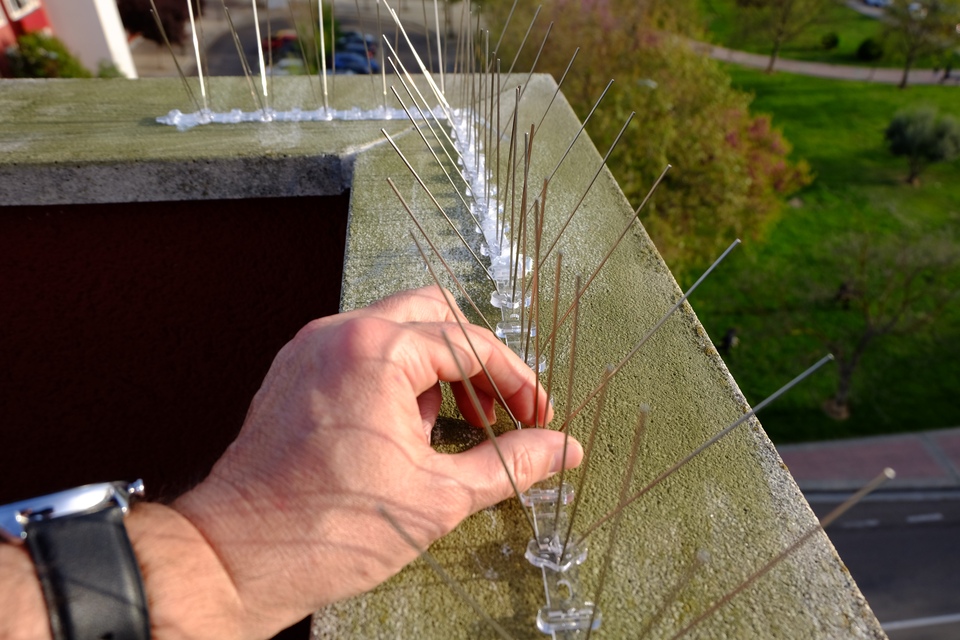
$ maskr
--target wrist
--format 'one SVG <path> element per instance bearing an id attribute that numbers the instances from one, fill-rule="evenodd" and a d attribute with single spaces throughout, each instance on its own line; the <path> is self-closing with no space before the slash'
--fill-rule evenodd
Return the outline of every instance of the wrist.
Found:
<path id="1" fill-rule="evenodd" d="M 272 524 L 261 520 L 261 512 L 227 483 L 216 481 L 211 477 L 175 501 L 172 506 L 204 541 L 209 554 L 216 559 L 232 590 L 236 610 L 243 615 L 244 623 L 235 637 L 269 637 L 306 616 L 295 595 L 288 593 L 287 559 L 274 553 L 271 548 L 283 534 L 275 530 Z"/>
<path id="2" fill-rule="evenodd" d="M 212 548 L 189 520 L 172 508 L 152 503 L 141 503 L 134 506 L 124 523 L 140 568 L 148 603 L 152 636 L 159 639 L 194 638 L 243 638 L 247 631 L 242 618 L 243 611 L 229 575 Z M 34 640 L 51 638 L 50 617 L 33 561 L 25 545 L 0 544 L 0 594 L 6 611 L 17 615 L 0 615 L 0 640 Z"/>
<path id="3" fill-rule="evenodd" d="M 197 528 L 176 509 L 155 503 L 140 503 L 134 507 L 126 520 L 127 530 L 141 569 L 150 612 L 152 636 L 159 639 L 196 638 L 244 638 L 249 633 L 243 619 L 244 611 L 231 578 L 214 550 Z"/>

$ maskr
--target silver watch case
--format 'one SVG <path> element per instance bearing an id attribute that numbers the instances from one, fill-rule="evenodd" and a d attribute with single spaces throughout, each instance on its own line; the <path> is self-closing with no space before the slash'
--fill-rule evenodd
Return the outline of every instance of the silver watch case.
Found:
<path id="1" fill-rule="evenodd" d="M 121 482 L 111 482 L 86 485 L 39 497 L 0 506 L 0 538 L 7 543 L 22 544 L 27 538 L 26 526 L 29 522 L 94 512 L 111 505 L 117 505 L 126 514 L 133 499 L 144 497 L 144 483 L 139 479 L 131 483 Z"/>

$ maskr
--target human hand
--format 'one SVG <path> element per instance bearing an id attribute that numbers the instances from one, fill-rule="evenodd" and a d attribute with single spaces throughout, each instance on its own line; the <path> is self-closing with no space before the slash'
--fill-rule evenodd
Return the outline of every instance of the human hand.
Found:
<path id="1" fill-rule="evenodd" d="M 481 398 L 482 412 L 492 414 L 493 390 L 438 287 L 399 293 L 364 309 L 313 321 L 280 351 L 252 403 L 240 435 L 215 466 L 207 480 L 173 504 L 209 542 L 232 581 L 239 607 L 247 619 L 241 627 L 253 636 L 267 636 L 326 604 L 370 589 L 397 572 L 417 555 L 377 510 L 384 507 L 423 548 L 450 531 L 468 515 L 512 496 L 509 479 L 489 441 L 461 454 L 439 454 L 429 446 L 429 435 L 441 404 L 440 380 L 459 384 L 458 361 Z M 465 323 L 470 340 L 514 415 L 525 424 L 543 423 L 551 417 L 545 392 L 536 385 L 534 373 L 488 331 Z M 546 429 L 525 429 L 506 433 L 497 439 L 509 470 L 521 492 L 561 468 L 564 434 Z M 481 418 L 461 393 L 454 392 L 463 415 L 476 425 Z M 583 455 L 579 445 L 571 440 L 565 466 L 576 466 Z M 454 346 L 456 360 L 444 341 L 444 333 Z"/>

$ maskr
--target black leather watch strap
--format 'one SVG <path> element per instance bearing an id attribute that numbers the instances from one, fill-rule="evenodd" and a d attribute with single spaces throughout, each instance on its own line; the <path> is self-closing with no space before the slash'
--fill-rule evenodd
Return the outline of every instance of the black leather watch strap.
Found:
<path id="1" fill-rule="evenodd" d="M 95 512 L 30 522 L 26 527 L 26 540 L 42 585 L 50 615 L 52 632 L 55 640 L 149 640 L 150 627 L 140 571 L 123 522 L 123 512 L 118 506 L 113 505 Z"/>

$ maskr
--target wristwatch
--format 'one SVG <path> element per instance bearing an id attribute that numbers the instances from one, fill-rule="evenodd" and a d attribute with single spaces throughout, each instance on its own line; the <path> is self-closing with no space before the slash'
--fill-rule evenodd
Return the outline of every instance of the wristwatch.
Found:
<path id="1" fill-rule="evenodd" d="M 145 495 L 142 479 L 132 483 L 116 482 L 87 485 L 37 498 L 0 506 L 0 538 L 11 544 L 26 544 L 34 562 L 48 608 L 52 633 L 55 640 L 80 640 L 108 638 L 112 640 L 149 640 L 150 628 L 145 595 L 139 567 L 123 522 L 132 501 Z"/>

